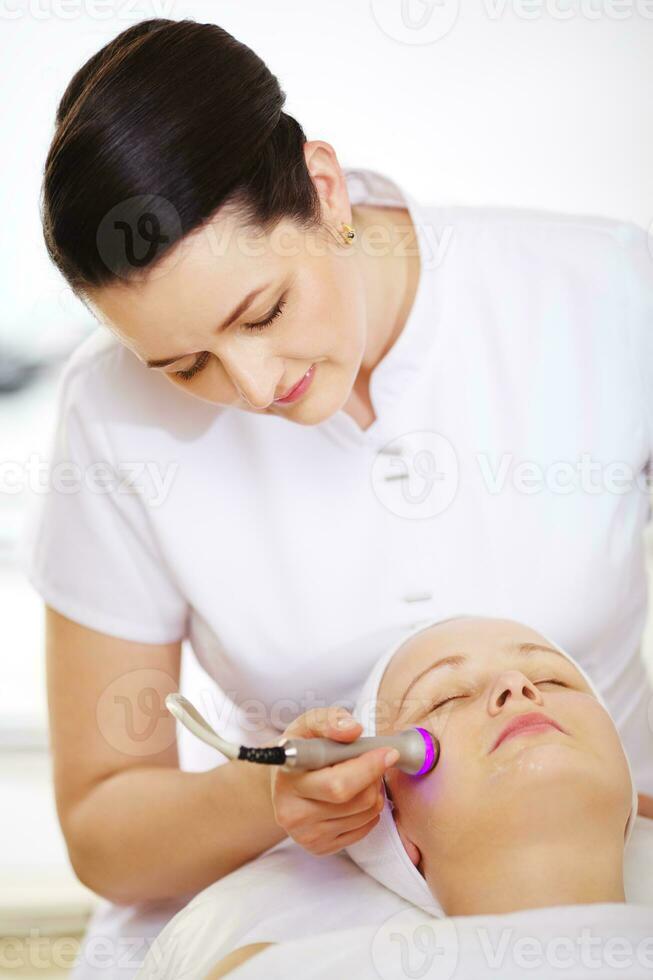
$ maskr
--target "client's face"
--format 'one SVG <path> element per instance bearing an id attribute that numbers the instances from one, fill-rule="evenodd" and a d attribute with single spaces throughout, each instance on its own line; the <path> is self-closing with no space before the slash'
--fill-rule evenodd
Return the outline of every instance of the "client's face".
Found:
<path id="1" fill-rule="evenodd" d="M 506 619 L 460 619 L 445 622 L 415 635 L 399 649 L 387 667 L 379 689 L 377 732 L 382 735 L 419 725 L 431 731 L 440 741 L 441 757 L 434 771 L 419 778 L 392 768 L 384 780 L 394 804 L 394 819 L 408 853 L 445 909 L 455 890 L 456 874 L 465 864 L 479 870 L 478 887 L 483 887 L 482 871 L 498 858 L 505 861 L 540 847 L 544 863 L 565 836 L 582 829 L 582 844 L 590 853 L 608 840 L 622 842 L 631 804 L 631 787 L 626 758 L 615 725 L 572 663 L 529 627 Z M 533 712 L 543 713 L 552 723 L 523 730 L 498 741 L 510 721 Z"/>

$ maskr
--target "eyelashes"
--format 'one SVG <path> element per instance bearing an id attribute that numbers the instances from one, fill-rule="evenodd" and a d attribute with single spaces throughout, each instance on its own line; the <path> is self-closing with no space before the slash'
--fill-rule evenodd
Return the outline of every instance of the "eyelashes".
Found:
<path id="1" fill-rule="evenodd" d="M 176 371 L 172 373 L 177 377 L 179 377 L 184 380 L 188 380 L 201 370 L 206 364 L 210 355 L 208 352 L 202 352 L 193 365 L 189 369 L 182 371 Z"/>
<path id="2" fill-rule="evenodd" d="M 209 352 L 202 352 L 192 366 L 187 370 L 171 372 L 174 376 L 186 381 L 191 379 L 205 367 L 208 362 L 210 356 Z M 276 305 L 271 313 L 265 320 L 254 323 L 243 324 L 243 328 L 248 331 L 260 331 L 271 325 L 276 318 L 281 315 L 286 304 L 284 300 L 280 300 Z"/>
<path id="3" fill-rule="evenodd" d="M 433 703 L 429 708 L 427 714 L 438 709 L 438 708 L 451 701 L 453 701 L 466 696 L 467 695 L 460 695 L 456 696 L 452 696 L 441 701 Z"/>
<path id="4" fill-rule="evenodd" d="M 427 713 L 431 713 L 448 702 L 464 698 L 464 697 L 469 696 L 465 693 L 459 695 L 451 696 L 438 702 L 434 702 L 428 709 Z M 563 682 L 553 679 L 546 679 L 533 683 L 538 684 L 551 683 L 559 686 L 566 687 L 570 686 Z"/>
<path id="5" fill-rule="evenodd" d="M 243 324 L 244 329 L 249 330 L 260 330 L 264 329 L 272 323 L 277 317 L 281 315 L 286 304 L 281 299 L 276 305 L 271 314 L 263 322 Z"/>

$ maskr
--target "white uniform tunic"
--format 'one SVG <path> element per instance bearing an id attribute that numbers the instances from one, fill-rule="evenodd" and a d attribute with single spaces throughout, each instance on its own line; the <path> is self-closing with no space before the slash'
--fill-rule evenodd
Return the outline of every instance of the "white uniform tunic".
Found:
<path id="1" fill-rule="evenodd" d="M 220 729 L 251 745 L 268 739 L 311 705 L 353 704 L 356 690 L 379 655 L 413 624 L 458 610 L 519 619 L 555 639 L 575 656 L 601 689 L 620 731 L 640 790 L 653 794 L 653 693 L 640 652 L 647 596 L 644 529 L 651 512 L 649 476 L 653 451 L 653 261 L 644 229 L 629 222 L 524 209 L 424 206 L 379 172 L 349 169 L 346 173 L 351 202 L 408 206 L 418 232 L 422 266 L 416 298 L 400 337 L 371 374 L 370 395 L 377 418 L 365 432 L 343 409 L 315 427 L 292 424 L 287 419 L 208 405 L 151 371 L 102 328 L 76 349 L 63 371 L 53 462 L 70 458 L 83 469 L 106 460 L 120 484 L 116 493 L 92 492 L 84 480 L 78 492 L 42 494 L 26 541 L 28 578 L 49 605 L 86 626 L 122 638 L 156 644 L 188 637 L 197 658 L 227 698 Z"/>

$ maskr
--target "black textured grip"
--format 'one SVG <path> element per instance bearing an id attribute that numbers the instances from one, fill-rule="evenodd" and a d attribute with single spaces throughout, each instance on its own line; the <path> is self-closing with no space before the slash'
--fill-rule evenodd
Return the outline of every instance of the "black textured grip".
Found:
<path id="1" fill-rule="evenodd" d="M 286 760 L 285 748 L 276 746 L 259 748 L 240 745 L 238 758 L 242 760 L 263 764 L 272 765 L 283 765 Z"/>

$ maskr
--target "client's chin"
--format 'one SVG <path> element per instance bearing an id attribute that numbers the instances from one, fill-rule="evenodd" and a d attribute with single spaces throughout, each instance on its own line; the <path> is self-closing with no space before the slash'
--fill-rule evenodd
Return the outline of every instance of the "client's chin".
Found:
<path id="1" fill-rule="evenodd" d="M 477 820 L 489 830 L 493 826 L 498 837 L 509 833 L 514 843 L 532 841 L 536 830 L 538 838 L 551 840 L 551 836 L 559 832 L 569 833 L 569 826 L 588 828 L 593 823 L 611 820 L 616 828 L 620 827 L 624 796 L 624 786 L 614 773 L 603 765 L 598 755 L 588 754 L 586 747 L 579 748 L 569 736 L 554 732 L 511 739 L 499 746 L 493 755 L 484 790 L 478 800 Z M 626 812 L 623 817 L 623 829 L 628 816 Z"/>

